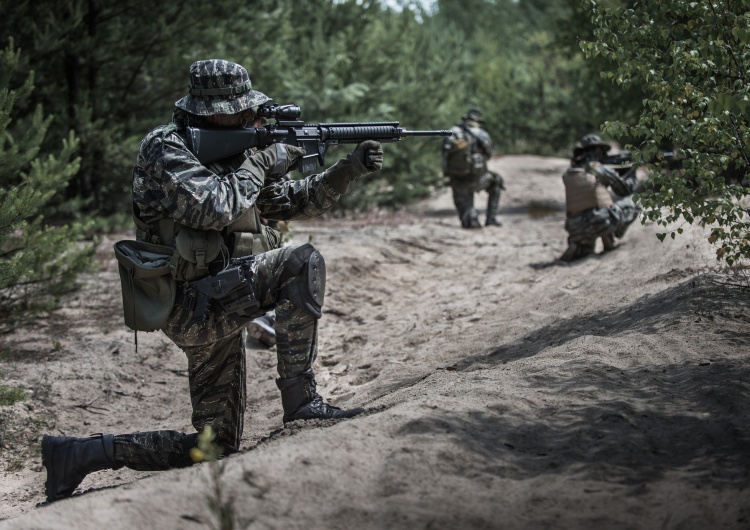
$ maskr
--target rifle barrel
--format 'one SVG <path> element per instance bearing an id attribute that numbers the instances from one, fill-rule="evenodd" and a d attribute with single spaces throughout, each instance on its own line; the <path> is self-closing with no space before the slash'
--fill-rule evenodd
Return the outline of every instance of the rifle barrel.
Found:
<path id="1" fill-rule="evenodd" d="M 320 128 L 325 131 L 324 139 L 336 140 L 342 143 L 358 143 L 366 139 L 377 140 L 383 142 L 395 142 L 405 137 L 414 136 L 450 136 L 451 130 L 441 130 L 431 131 L 427 130 L 417 131 L 409 131 L 399 126 L 397 122 L 372 122 L 370 123 L 320 123 Z"/>
<path id="2" fill-rule="evenodd" d="M 449 136 L 452 134 L 451 130 L 421 130 L 415 131 L 403 130 L 403 136 Z"/>

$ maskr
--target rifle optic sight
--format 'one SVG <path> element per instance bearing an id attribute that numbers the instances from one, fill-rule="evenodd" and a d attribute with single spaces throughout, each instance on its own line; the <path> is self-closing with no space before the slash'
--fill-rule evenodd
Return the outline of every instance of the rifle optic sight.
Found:
<path id="1" fill-rule="evenodd" d="M 301 114 L 301 108 L 297 105 L 291 104 L 279 105 L 271 101 L 258 108 L 257 116 L 263 118 L 272 118 L 278 121 L 287 120 L 295 120 L 300 118 Z"/>

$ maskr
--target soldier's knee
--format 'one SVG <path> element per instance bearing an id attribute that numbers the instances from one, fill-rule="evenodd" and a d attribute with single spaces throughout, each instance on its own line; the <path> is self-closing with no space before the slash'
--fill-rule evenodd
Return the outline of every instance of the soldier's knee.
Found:
<path id="1" fill-rule="evenodd" d="M 326 271 L 325 262 L 321 254 L 309 243 L 293 249 L 285 265 L 285 269 L 283 274 L 285 282 L 280 294 L 281 298 L 287 298 L 298 308 L 306 311 L 316 318 L 320 318 L 322 314 L 322 307 L 324 300 L 326 277 Z"/>
<path id="2" fill-rule="evenodd" d="M 491 176 L 492 174 L 492 179 L 494 186 L 495 186 L 501 190 L 505 190 L 505 184 L 504 179 L 501 174 L 500 174 L 496 172 L 490 171 Z"/>

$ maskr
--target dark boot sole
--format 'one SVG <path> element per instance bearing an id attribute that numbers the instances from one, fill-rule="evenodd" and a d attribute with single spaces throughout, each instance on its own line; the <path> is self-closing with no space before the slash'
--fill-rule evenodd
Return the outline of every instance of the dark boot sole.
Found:
<path id="1" fill-rule="evenodd" d="M 358 407 L 353 409 L 345 410 L 336 409 L 331 411 L 327 414 L 316 414 L 307 412 L 297 415 L 292 415 L 292 417 L 284 417 L 283 422 L 284 424 L 296 421 L 305 420 L 313 420 L 317 419 L 326 420 L 335 420 L 351 418 L 360 414 L 366 412 L 366 408 Z"/>

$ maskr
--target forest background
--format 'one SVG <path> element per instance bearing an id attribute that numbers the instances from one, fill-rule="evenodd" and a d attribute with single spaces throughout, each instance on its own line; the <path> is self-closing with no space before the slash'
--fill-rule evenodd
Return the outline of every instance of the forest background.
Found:
<path id="1" fill-rule="evenodd" d="M 718 257 L 731 266 L 750 256 L 747 215 L 748 75 L 750 69 L 748 0 L 700 2 L 541 0 L 439 0 L 433 2 L 365 0 L 233 0 L 162 2 L 143 0 L 0 0 L 0 208 L 0 327 L 8 329 L 25 310 L 52 308 L 90 263 L 99 234 L 131 226 L 131 172 L 140 141 L 149 130 L 170 120 L 174 102 L 186 94 L 189 65 L 197 59 L 224 58 L 246 66 L 254 86 L 280 103 L 297 103 L 306 122 L 397 121 L 407 129 L 448 129 L 471 107 L 481 107 L 498 155 L 516 153 L 567 156 L 578 137 L 595 131 L 624 145 L 638 145 L 637 161 L 657 161 L 659 151 L 681 149 L 682 170 L 665 174 L 641 197 L 652 220 L 694 222 L 711 226 Z M 380 173 L 343 198 L 333 215 L 365 210 L 399 208 L 444 185 L 440 170 L 440 139 L 412 138 L 387 147 L 387 164 Z M 329 164 L 345 153 L 340 147 L 329 152 Z"/>

